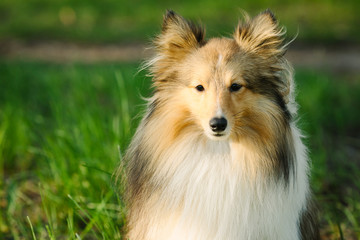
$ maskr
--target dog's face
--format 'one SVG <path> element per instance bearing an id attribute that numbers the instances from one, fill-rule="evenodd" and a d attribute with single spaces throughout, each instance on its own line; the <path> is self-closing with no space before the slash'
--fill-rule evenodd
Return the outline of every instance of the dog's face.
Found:
<path id="1" fill-rule="evenodd" d="M 270 141 L 276 133 L 290 117 L 286 104 L 289 85 L 282 76 L 286 63 L 282 57 L 284 53 L 282 45 L 282 31 L 278 29 L 275 19 L 270 12 L 265 12 L 237 28 L 233 38 L 215 38 L 205 43 L 203 31 L 172 12 L 168 12 L 164 19 L 163 32 L 157 39 L 156 43 L 158 54 L 152 61 L 151 69 L 154 76 L 154 84 L 160 94 L 170 95 L 178 107 L 182 109 L 187 121 L 197 126 L 197 130 L 213 140 L 262 139 Z"/>
<path id="2" fill-rule="evenodd" d="M 178 73 L 179 77 L 185 85 L 182 91 L 183 98 L 186 103 L 188 108 L 207 137 L 217 140 L 226 139 L 231 135 L 237 132 L 236 130 L 242 115 L 246 108 L 245 100 L 251 97 L 246 89 L 246 82 L 243 78 L 241 68 L 244 63 L 244 57 L 240 53 L 241 51 L 234 39 L 211 39 L 206 45 L 191 53 L 183 63 Z"/>

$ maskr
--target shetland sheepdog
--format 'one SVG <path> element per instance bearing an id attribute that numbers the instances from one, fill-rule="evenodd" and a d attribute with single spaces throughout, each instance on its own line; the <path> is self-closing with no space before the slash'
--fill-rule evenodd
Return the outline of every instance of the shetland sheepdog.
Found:
<path id="1" fill-rule="evenodd" d="M 127 174 L 127 188 L 126 192 L 128 208 L 127 225 L 127 240 L 217 240 L 262 239 L 276 240 L 317 239 L 318 235 L 315 218 L 311 209 L 309 183 L 309 162 L 306 148 L 302 142 L 302 135 L 296 126 L 297 106 L 294 95 L 293 69 L 284 57 L 287 45 L 284 40 L 284 31 L 270 11 L 266 10 L 253 18 L 245 16 L 236 29 L 232 38 L 213 38 L 205 41 L 203 28 L 170 11 L 165 14 L 161 33 L 154 40 L 155 56 L 145 63 L 153 79 L 154 94 L 148 100 L 146 112 L 125 155 Z"/>

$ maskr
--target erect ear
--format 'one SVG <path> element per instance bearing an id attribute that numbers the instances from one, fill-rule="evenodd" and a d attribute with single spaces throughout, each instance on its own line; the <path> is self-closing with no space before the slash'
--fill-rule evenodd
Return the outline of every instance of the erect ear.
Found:
<path id="1" fill-rule="evenodd" d="M 162 81 L 168 78 L 175 65 L 177 65 L 179 61 L 183 60 L 186 55 L 198 48 L 204 44 L 204 32 L 203 28 L 187 20 L 168 9 L 164 17 L 161 34 L 157 36 L 154 41 L 156 56 L 147 63 L 151 71 L 157 81 Z"/>
<path id="2" fill-rule="evenodd" d="M 172 10 L 168 10 L 164 17 L 162 29 L 162 33 L 158 37 L 156 42 L 159 47 L 164 50 L 181 51 L 185 52 L 197 47 L 201 45 L 204 39 L 204 30 L 200 27 L 178 15 Z"/>
<path id="3" fill-rule="evenodd" d="M 259 57 L 258 62 L 258 66 L 262 70 L 257 72 L 263 76 L 259 78 L 263 81 L 270 81 L 272 85 L 276 87 L 277 90 L 281 95 L 286 103 L 290 102 L 295 107 L 294 101 L 293 90 L 294 87 L 293 80 L 292 68 L 284 57 L 287 44 L 284 44 L 284 37 L 285 33 L 284 29 L 279 27 L 276 19 L 270 10 L 266 10 L 252 19 L 245 15 L 245 22 L 240 22 L 235 32 L 234 37 L 240 48 L 249 53 Z"/>
<path id="4" fill-rule="evenodd" d="M 255 17 L 256 18 L 251 19 L 247 16 L 245 16 L 245 22 L 240 22 L 235 32 L 234 37 L 238 44 L 246 51 L 252 52 L 258 54 L 263 58 L 276 57 L 282 56 L 285 52 L 285 48 L 283 42 L 283 37 L 285 33 L 284 29 L 279 27 L 277 21 L 274 15 L 270 10 L 266 10 Z"/>

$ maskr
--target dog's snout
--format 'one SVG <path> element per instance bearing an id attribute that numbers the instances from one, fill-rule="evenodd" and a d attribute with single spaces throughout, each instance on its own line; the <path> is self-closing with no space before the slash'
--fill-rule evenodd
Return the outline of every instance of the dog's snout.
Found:
<path id="1" fill-rule="evenodd" d="M 215 117 L 216 118 L 212 118 L 209 123 L 211 128 L 213 132 L 221 132 L 225 130 L 227 126 L 227 120 L 223 117 L 219 118 Z"/>

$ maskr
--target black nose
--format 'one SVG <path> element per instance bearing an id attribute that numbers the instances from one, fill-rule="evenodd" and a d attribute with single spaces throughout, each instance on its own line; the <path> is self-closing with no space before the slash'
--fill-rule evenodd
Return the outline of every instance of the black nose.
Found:
<path id="1" fill-rule="evenodd" d="M 225 130 L 227 126 L 227 120 L 225 118 L 221 117 L 222 118 L 212 118 L 209 123 L 211 128 L 213 132 L 220 132 Z"/>

